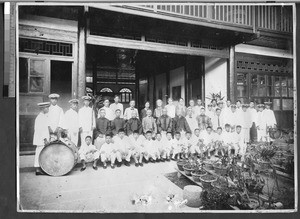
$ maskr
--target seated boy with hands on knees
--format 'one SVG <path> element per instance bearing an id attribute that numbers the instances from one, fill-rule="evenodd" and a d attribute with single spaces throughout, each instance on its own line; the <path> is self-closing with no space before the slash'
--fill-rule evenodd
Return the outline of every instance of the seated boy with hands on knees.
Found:
<path id="1" fill-rule="evenodd" d="M 158 151 L 158 159 L 159 159 L 164 162 L 167 158 L 167 154 L 166 145 L 165 147 L 166 140 L 163 140 L 162 138 L 162 134 L 158 132 L 156 135 L 155 142 L 154 140 L 154 145 L 157 147 Z"/>
<path id="2" fill-rule="evenodd" d="M 159 153 L 158 149 L 155 145 L 155 143 L 152 139 L 152 132 L 147 130 L 145 138 L 146 137 L 142 145 L 143 146 L 145 151 L 144 156 L 146 163 L 150 160 L 151 162 L 155 162 L 159 157 Z"/>
<path id="3" fill-rule="evenodd" d="M 92 137 L 90 136 L 86 136 L 85 140 L 85 144 L 82 145 L 79 151 L 79 154 L 81 162 L 83 165 L 83 166 L 80 171 L 84 171 L 86 168 L 86 163 L 91 162 L 93 162 L 93 169 L 95 170 L 99 169 L 97 167 L 97 162 L 99 158 L 100 153 L 99 152 L 93 144 L 92 146 Z"/>
<path id="4" fill-rule="evenodd" d="M 125 166 L 130 166 L 130 160 L 134 150 L 134 148 L 130 146 L 129 138 L 125 135 L 125 130 L 123 129 L 119 129 L 118 134 L 113 139 L 115 146 L 117 150 L 117 159 L 119 163 L 117 166 L 121 166 L 120 165 L 121 160 L 125 160 L 124 161 Z"/>
<path id="5" fill-rule="evenodd" d="M 111 167 L 112 169 L 115 168 L 115 162 L 117 155 L 117 151 L 115 147 L 114 143 L 112 143 L 112 134 L 108 133 L 105 136 L 105 142 L 102 146 L 100 150 L 100 155 L 101 161 L 103 164 L 103 168 L 106 169 L 107 167 L 107 162 L 111 161 Z"/>
<path id="6" fill-rule="evenodd" d="M 182 158 L 188 158 L 188 154 L 191 153 L 191 147 L 193 152 L 194 152 L 194 148 L 192 148 L 193 144 L 192 133 L 190 132 L 186 132 L 185 137 L 183 140 L 182 155 L 181 159 Z"/>
<path id="7" fill-rule="evenodd" d="M 139 135 L 139 133 L 136 129 L 131 136 L 129 136 L 130 145 L 133 149 L 133 151 L 132 155 L 134 159 L 136 168 L 137 167 L 139 166 L 143 166 L 142 160 L 144 156 L 145 150 L 143 146 L 142 145 L 145 138 L 143 135 Z"/>
<path id="8" fill-rule="evenodd" d="M 183 143 L 181 137 L 181 133 L 179 132 L 175 132 L 175 136 L 173 140 L 172 151 L 172 158 L 170 159 L 175 160 L 176 155 L 177 155 L 177 159 L 179 159 L 181 151 L 182 151 Z"/>

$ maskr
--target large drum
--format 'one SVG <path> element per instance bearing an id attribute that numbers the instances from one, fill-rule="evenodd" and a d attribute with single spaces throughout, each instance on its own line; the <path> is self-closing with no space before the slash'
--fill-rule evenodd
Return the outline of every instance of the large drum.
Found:
<path id="1" fill-rule="evenodd" d="M 76 164 L 78 160 L 78 150 L 76 146 L 71 142 L 67 144 L 66 144 L 61 141 L 55 141 L 53 142 L 52 142 L 48 145 L 44 147 L 39 156 L 39 164 L 43 171 L 49 175 L 54 176 L 62 176 L 70 172 Z"/>

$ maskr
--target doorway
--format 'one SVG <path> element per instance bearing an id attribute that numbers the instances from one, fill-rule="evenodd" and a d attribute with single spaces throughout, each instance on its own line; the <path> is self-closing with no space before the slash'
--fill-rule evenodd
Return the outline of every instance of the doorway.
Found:
<path id="1" fill-rule="evenodd" d="M 57 61 L 51 60 L 51 78 L 50 89 L 50 93 L 57 93 L 61 96 L 59 102 L 59 106 L 60 106 L 64 109 L 70 108 L 68 102 L 71 98 L 72 94 L 72 62 L 66 61 Z"/>

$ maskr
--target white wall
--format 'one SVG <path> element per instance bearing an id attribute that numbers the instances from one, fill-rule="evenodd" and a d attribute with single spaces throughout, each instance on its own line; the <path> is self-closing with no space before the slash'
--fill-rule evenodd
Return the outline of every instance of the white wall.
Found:
<path id="1" fill-rule="evenodd" d="M 177 86 L 181 86 L 181 97 L 183 98 L 185 97 L 184 80 L 184 66 L 181 66 L 181 67 L 174 69 L 170 71 L 170 97 L 173 98 L 172 89 L 173 87 Z M 177 101 L 173 101 L 176 103 L 177 103 Z"/>
<path id="2" fill-rule="evenodd" d="M 205 98 L 206 103 L 208 100 L 206 97 L 210 96 L 210 93 L 217 93 L 221 91 L 222 96 L 225 96 L 225 100 L 227 96 L 227 63 L 226 59 L 216 58 L 205 57 Z"/>

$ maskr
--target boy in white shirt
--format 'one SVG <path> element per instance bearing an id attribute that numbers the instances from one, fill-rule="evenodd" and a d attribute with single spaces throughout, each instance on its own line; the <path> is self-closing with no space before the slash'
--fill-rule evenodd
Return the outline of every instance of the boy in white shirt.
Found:
<path id="1" fill-rule="evenodd" d="M 232 143 L 232 135 L 231 128 L 230 124 L 225 124 L 225 129 L 223 133 L 222 131 L 222 139 L 225 144 L 229 144 Z"/>
<path id="2" fill-rule="evenodd" d="M 181 139 L 181 133 L 179 132 L 175 132 L 175 134 L 172 147 L 172 158 L 170 159 L 175 160 L 175 156 L 177 155 L 177 159 L 179 159 L 180 154 L 182 151 L 183 143 Z"/>
<path id="3" fill-rule="evenodd" d="M 89 162 L 93 162 L 93 169 L 96 170 L 98 169 L 97 164 L 98 159 L 99 161 L 99 156 L 100 156 L 99 152 L 93 144 L 92 146 L 92 137 L 90 136 L 86 136 L 85 140 L 85 144 L 81 145 L 79 152 L 80 159 L 83 166 L 82 165 L 81 171 L 84 171 L 86 168 L 86 163 Z"/>
<path id="4" fill-rule="evenodd" d="M 169 161 L 170 161 L 170 158 L 172 149 L 173 141 L 172 134 L 171 132 L 167 132 L 166 134 L 166 138 L 164 142 L 164 149 L 166 152 L 166 160 Z"/>
<path id="5" fill-rule="evenodd" d="M 156 133 L 155 142 L 154 140 L 154 145 L 157 147 L 159 156 L 158 156 L 160 160 L 164 162 L 167 156 L 167 153 L 165 149 L 165 142 L 162 138 L 162 134 L 160 133 Z"/>
<path id="6" fill-rule="evenodd" d="M 145 150 L 144 157 L 146 161 L 147 164 L 149 160 L 154 163 L 158 158 L 159 157 L 159 153 L 157 147 L 156 148 L 155 143 L 152 139 L 152 133 L 151 131 L 147 131 L 145 137 L 146 135 L 146 138 L 142 144 Z"/>
<path id="7" fill-rule="evenodd" d="M 122 157 L 120 158 L 124 159 L 124 165 L 126 166 L 130 166 L 130 159 L 131 157 L 134 152 L 134 148 L 130 146 L 129 138 L 125 135 L 125 130 L 123 129 L 119 129 L 118 134 L 113 139 L 115 145 L 118 150 L 117 154 L 117 158 Z M 120 164 L 117 165 L 120 166 Z"/>
<path id="8" fill-rule="evenodd" d="M 197 128 L 194 131 L 194 135 L 192 137 L 192 145 L 190 149 L 190 153 L 193 154 L 199 154 L 201 153 L 200 146 L 202 143 L 201 139 L 200 130 L 201 129 Z"/>
<path id="9" fill-rule="evenodd" d="M 135 162 L 135 166 L 137 167 L 139 166 L 143 166 L 142 160 L 144 155 L 145 151 L 144 147 L 142 145 L 145 138 L 143 135 L 139 135 L 139 133 L 136 129 L 130 137 L 129 135 L 129 139 L 131 147 L 133 147 L 133 152 L 132 156 L 133 156 Z"/>
<path id="10" fill-rule="evenodd" d="M 222 131 L 223 131 L 221 127 L 218 127 L 214 136 L 214 140 L 215 142 L 220 141 L 218 142 L 223 142 L 223 136 Z"/>
<path id="11" fill-rule="evenodd" d="M 101 161 L 103 164 L 103 168 L 106 169 L 107 167 L 107 162 L 110 161 L 111 163 L 111 168 L 114 169 L 115 167 L 115 163 L 117 151 L 115 147 L 114 143 L 112 143 L 112 138 L 111 134 L 106 134 L 105 137 L 105 142 L 102 146 L 100 150 L 100 155 Z"/>
<path id="12" fill-rule="evenodd" d="M 188 158 L 189 153 L 190 154 L 194 154 L 195 152 L 195 146 L 193 145 L 194 141 L 192 137 L 192 133 L 191 132 L 187 132 L 184 139 L 183 138 L 184 148 L 184 154 L 185 158 Z"/>
<path id="13" fill-rule="evenodd" d="M 245 154 L 246 150 L 246 146 L 247 146 L 244 141 L 244 135 L 242 131 L 242 127 L 239 125 L 237 125 L 236 128 L 236 132 L 233 133 L 233 137 L 234 151 L 235 149 L 234 153 L 233 152 L 232 150 L 232 154 L 238 154 L 243 155 Z"/>

